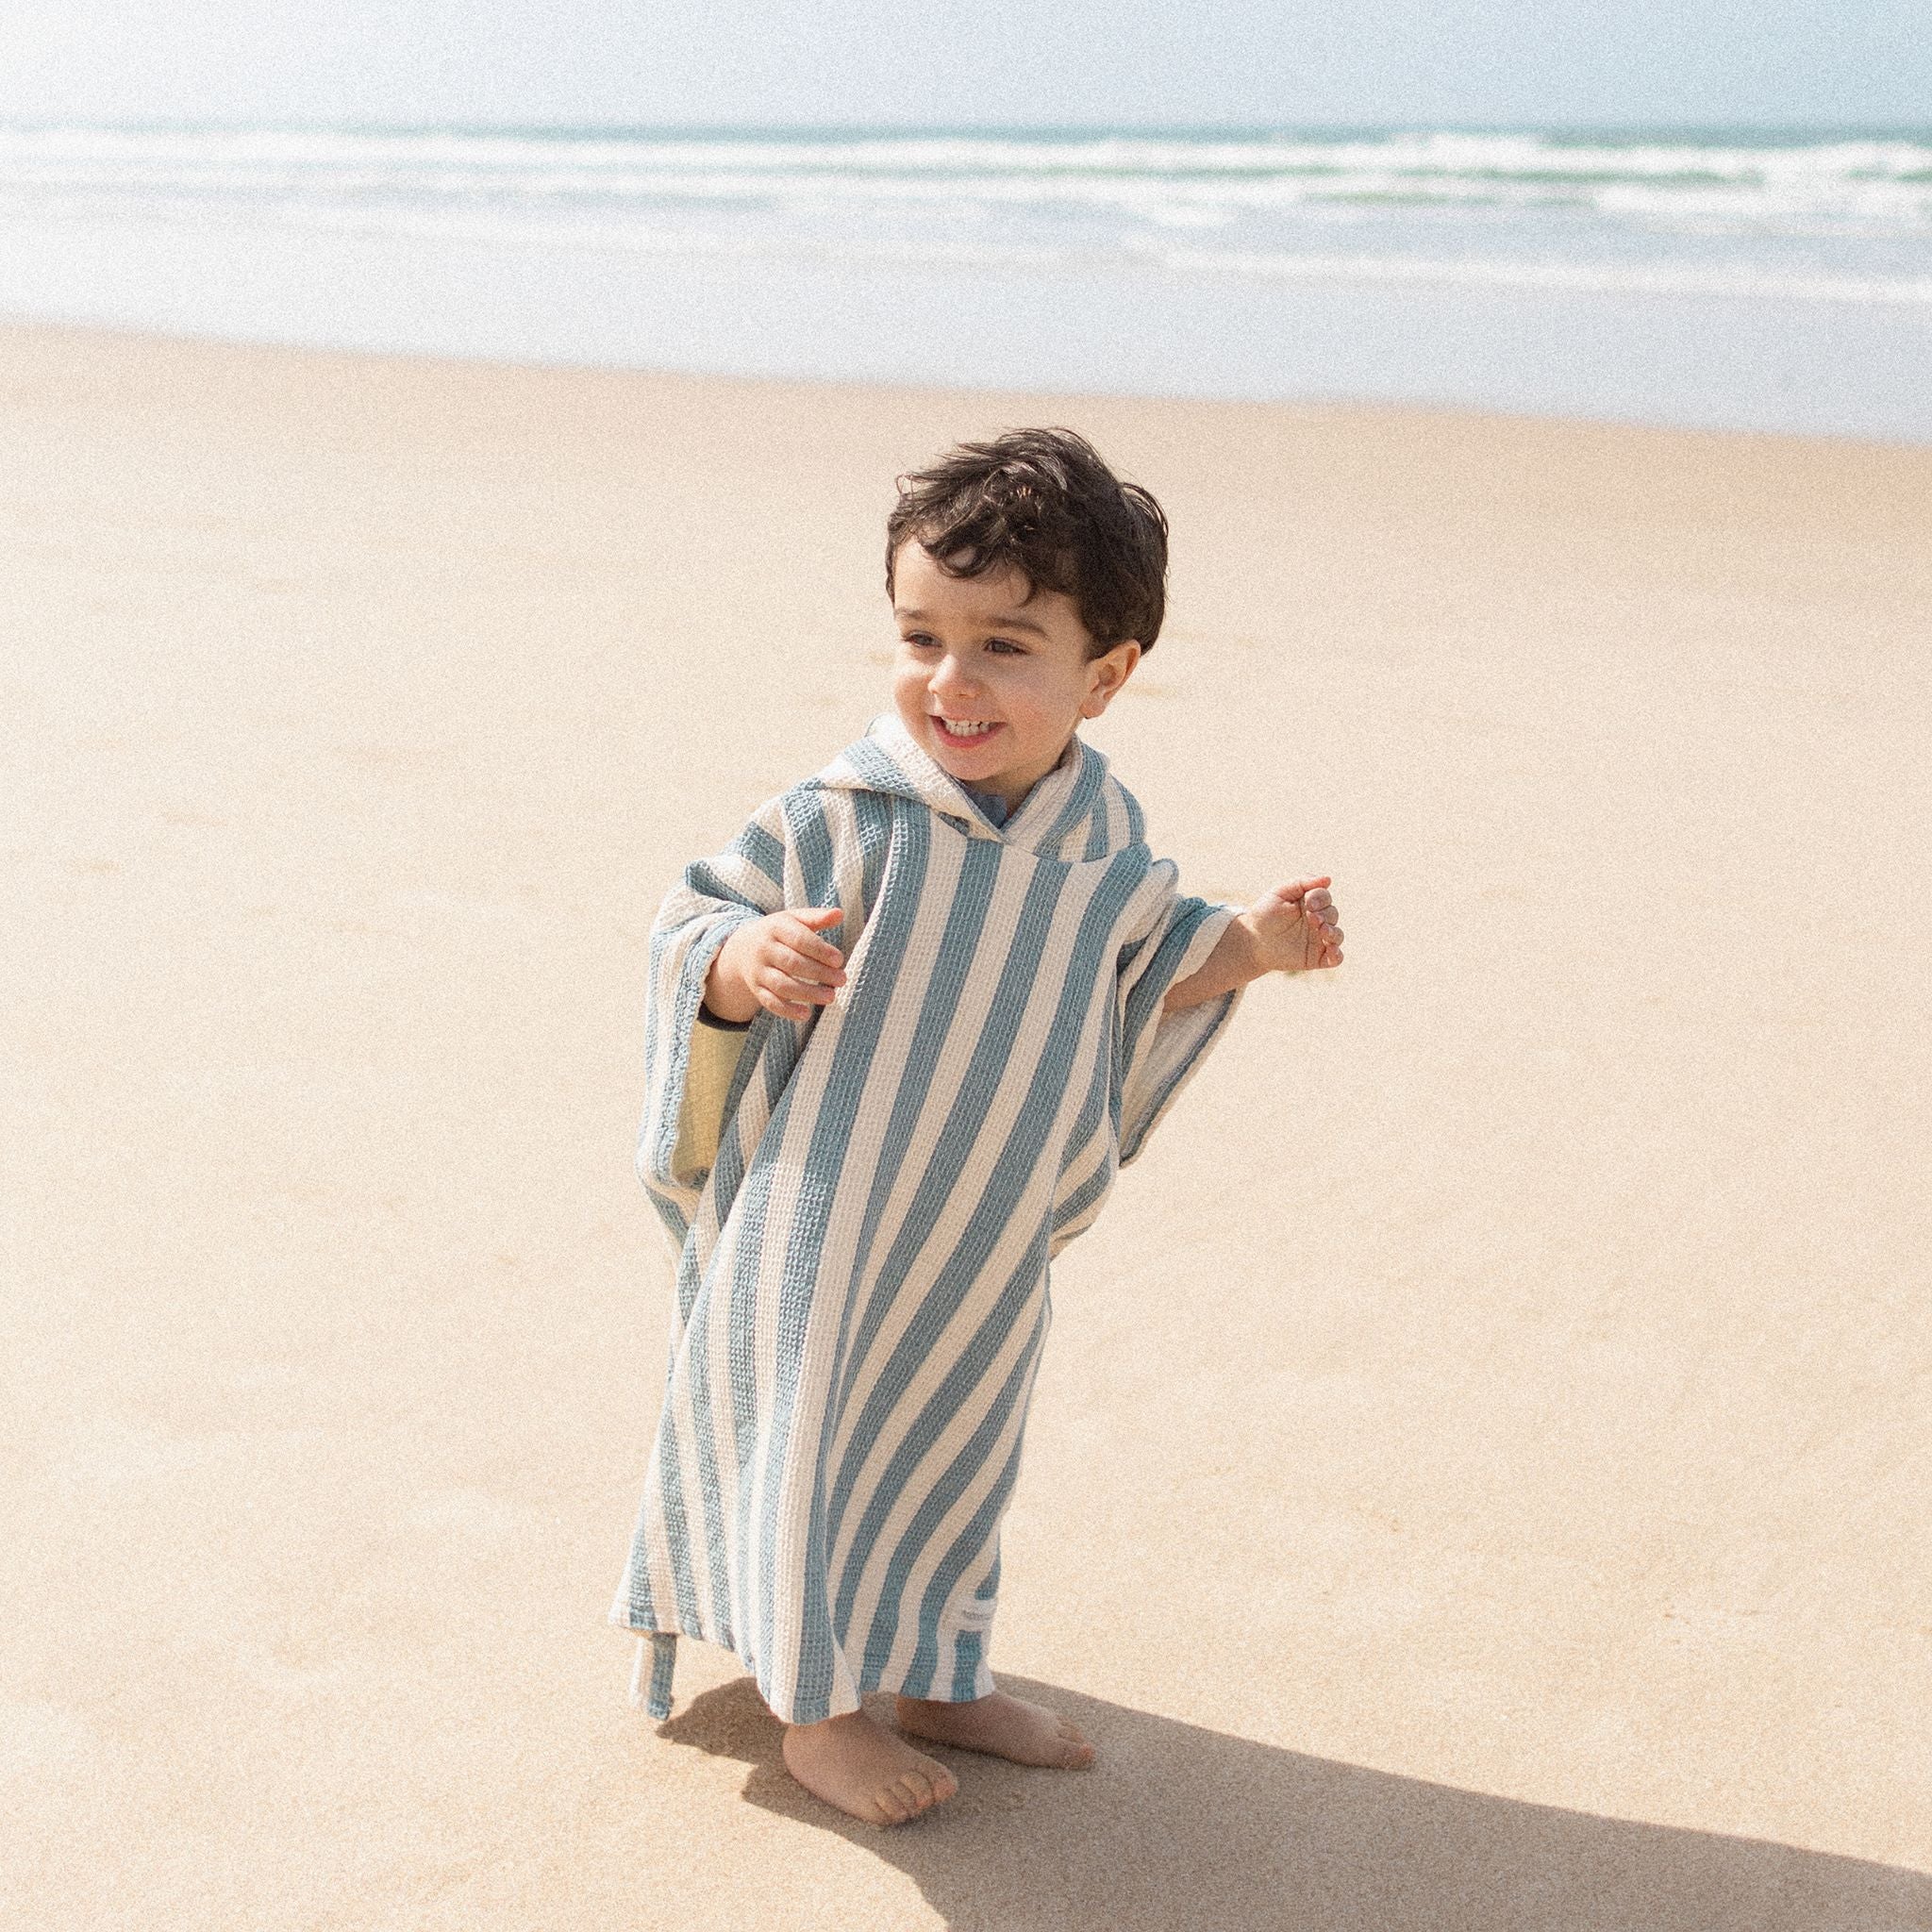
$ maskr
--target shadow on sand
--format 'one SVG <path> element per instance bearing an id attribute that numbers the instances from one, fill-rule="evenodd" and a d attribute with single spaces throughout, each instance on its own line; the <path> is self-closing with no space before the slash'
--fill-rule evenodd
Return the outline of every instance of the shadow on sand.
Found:
<path id="1" fill-rule="evenodd" d="M 800 1790 L 782 1767 L 778 1729 L 747 1676 L 705 1691 L 658 1728 L 664 1741 L 748 1763 L 746 1801 L 863 1843 L 909 1875 L 955 1932 L 1065 1932 L 1070 1925 L 1135 1932 L 1172 1927 L 1199 1932 L 1932 1932 L 1932 1875 L 1763 1841 L 1621 1821 L 1476 1793 L 1328 1761 L 1132 1710 L 1014 1675 L 1002 1684 L 1067 1712 L 1099 1748 L 1099 1763 L 1078 1774 L 1035 1770 L 931 1745 L 960 1778 L 958 1795 L 923 1820 L 883 1831 L 846 1819 Z M 873 1715 L 890 1723 L 891 1699 L 867 1699 Z"/>

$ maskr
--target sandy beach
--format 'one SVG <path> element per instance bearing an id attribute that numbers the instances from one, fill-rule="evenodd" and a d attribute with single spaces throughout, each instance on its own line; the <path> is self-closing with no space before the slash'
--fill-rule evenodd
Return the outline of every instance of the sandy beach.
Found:
<path id="1" fill-rule="evenodd" d="M 0 1918 L 33 1928 L 1292 1928 L 1332 1932 L 1899 1932 L 1932 1926 L 1931 925 L 1924 764 L 1932 721 L 1932 448 L 1627 428 L 1418 410 L 958 394 L 386 358 L 0 327 L 0 683 L 8 714 L 5 1413 Z M 625 1553 L 660 1390 L 671 1262 L 633 1172 L 647 926 L 676 870 L 848 741 L 886 702 L 882 527 L 894 476 L 954 439 L 1024 422 L 1069 422 L 1162 500 L 1174 526 L 1171 627 L 1091 736 L 1194 891 L 1232 899 L 1327 872 L 1349 942 L 1340 973 L 1262 983 L 1094 1229 L 1066 1252 L 1006 1541 L 994 1674 L 1076 1718 L 1101 1757 L 1072 1775 L 946 1752 L 960 1795 L 907 1830 L 872 1831 L 806 1796 L 736 1659 L 687 1642 L 665 1726 L 627 1706 L 632 1642 L 603 1622 Z"/>

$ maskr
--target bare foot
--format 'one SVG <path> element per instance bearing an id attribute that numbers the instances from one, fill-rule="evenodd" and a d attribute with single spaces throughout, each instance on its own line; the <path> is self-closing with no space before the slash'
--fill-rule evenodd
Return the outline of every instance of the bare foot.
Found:
<path id="1" fill-rule="evenodd" d="M 997 1690 L 988 1696 L 968 1702 L 943 1702 L 897 1697 L 896 1717 L 901 1730 L 931 1740 L 995 1755 L 1022 1764 L 1059 1768 L 1084 1768 L 1093 1762 L 1094 1748 L 1069 1720 L 1043 1707 Z"/>
<path id="2" fill-rule="evenodd" d="M 944 1765 L 916 1750 L 859 1710 L 807 1725 L 787 1724 L 782 1740 L 783 1760 L 796 1780 L 815 1795 L 864 1823 L 879 1825 L 903 1824 L 956 1794 L 958 1782 Z"/>

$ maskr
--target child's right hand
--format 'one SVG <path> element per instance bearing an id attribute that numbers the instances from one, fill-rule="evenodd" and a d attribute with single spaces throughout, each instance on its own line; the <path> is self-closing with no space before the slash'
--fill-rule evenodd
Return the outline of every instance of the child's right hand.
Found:
<path id="1" fill-rule="evenodd" d="M 818 935 L 842 922 L 842 909 L 835 907 L 781 910 L 737 925 L 716 955 L 707 978 L 704 1004 L 716 1017 L 732 1022 L 749 1021 L 761 1008 L 788 1020 L 808 1020 L 815 1007 L 828 1004 L 845 981 L 842 952 Z"/>

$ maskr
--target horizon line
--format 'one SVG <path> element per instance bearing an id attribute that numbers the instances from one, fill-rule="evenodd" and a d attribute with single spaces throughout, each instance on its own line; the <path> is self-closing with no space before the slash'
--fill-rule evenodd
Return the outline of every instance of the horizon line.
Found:
<path id="1" fill-rule="evenodd" d="M 1434 134 L 1657 137 L 1807 136 L 1868 139 L 1932 138 L 1932 122 L 1774 120 L 1457 120 L 1411 117 L 1372 121 L 1340 118 L 1256 122 L 930 122 L 849 121 L 694 123 L 639 121 L 388 120 L 362 118 L 37 116 L 30 119 L 0 115 L 0 134 L 73 130 L 125 133 L 310 133 L 391 135 L 476 134 L 529 138 L 585 137 L 644 137 L 679 140 L 918 138 L 931 140 L 986 136 L 1038 141 L 1108 137 L 1138 139 L 1275 139 L 1297 136 Z"/>

